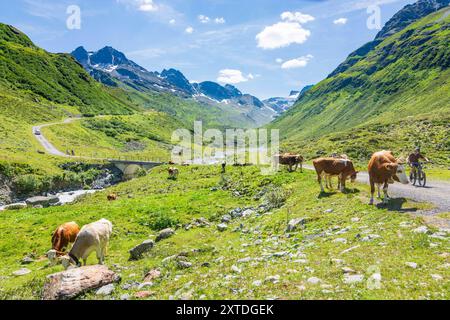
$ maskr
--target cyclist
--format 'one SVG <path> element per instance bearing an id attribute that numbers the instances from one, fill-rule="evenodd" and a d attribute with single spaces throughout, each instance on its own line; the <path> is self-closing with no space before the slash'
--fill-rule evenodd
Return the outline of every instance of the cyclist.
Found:
<path id="1" fill-rule="evenodd" d="M 409 155 L 408 159 L 408 163 L 410 166 L 412 170 L 411 171 L 412 174 L 415 174 L 420 165 L 420 160 L 422 159 L 427 162 L 429 162 L 429 159 L 425 157 L 425 156 L 421 154 L 421 149 L 418 147 L 417 147 L 414 152 Z"/>

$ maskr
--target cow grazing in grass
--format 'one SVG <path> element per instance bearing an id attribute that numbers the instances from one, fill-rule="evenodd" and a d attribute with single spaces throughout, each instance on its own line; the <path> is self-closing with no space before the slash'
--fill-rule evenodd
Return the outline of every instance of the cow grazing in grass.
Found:
<path id="1" fill-rule="evenodd" d="M 288 170 L 289 172 L 293 172 L 297 170 L 298 166 L 300 165 L 301 172 L 303 172 L 303 166 L 302 166 L 304 159 L 302 155 L 289 153 L 283 153 L 285 154 L 275 155 L 275 156 L 274 162 L 283 165 L 288 166 Z"/>
<path id="2" fill-rule="evenodd" d="M 52 249 L 55 250 L 58 255 L 64 254 L 65 250 L 68 249 L 69 244 L 74 243 L 77 236 L 80 230 L 79 226 L 74 222 L 68 222 L 58 227 L 54 232 L 52 238 Z"/>
<path id="3" fill-rule="evenodd" d="M 389 201 L 388 190 L 388 186 L 396 181 L 407 185 L 409 181 L 406 174 L 404 165 L 397 159 L 393 155 L 392 151 L 381 151 L 373 154 L 368 166 L 369 179 L 371 188 L 371 195 L 370 204 L 372 205 L 374 202 L 375 184 L 378 188 L 378 197 L 381 198 L 380 189 L 381 185 L 383 185 L 384 198 L 383 201 L 385 204 Z"/>
<path id="4" fill-rule="evenodd" d="M 62 260 L 63 266 L 67 269 L 72 264 L 77 266 L 81 266 L 80 258 L 83 261 L 84 266 L 86 266 L 87 260 L 91 253 L 95 251 L 96 253 L 99 264 L 103 264 L 104 262 L 108 244 L 111 236 L 113 227 L 111 222 L 103 218 L 102 220 L 86 225 L 81 229 L 77 237 L 73 246 L 68 255 L 68 259 Z"/>
<path id="5" fill-rule="evenodd" d="M 355 181 L 357 177 L 357 172 L 354 168 L 352 161 L 344 159 L 326 158 L 322 158 L 312 161 L 317 174 L 319 183 L 321 188 L 321 191 L 324 192 L 324 188 L 322 183 L 322 179 L 326 179 L 331 176 L 338 176 L 340 184 L 340 190 L 343 192 L 345 189 L 345 184 L 346 180 L 350 178 L 351 182 Z"/>
<path id="6" fill-rule="evenodd" d="M 118 199 L 118 195 L 116 194 L 110 194 L 107 196 L 107 200 L 110 201 L 116 201 Z"/>
<path id="7" fill-rule="evenodd" d="M 176 180 L 178 178 L 179 174 L 179 170 L 176 168 L 172 167 L 168 169 L 169 179 Z"/>

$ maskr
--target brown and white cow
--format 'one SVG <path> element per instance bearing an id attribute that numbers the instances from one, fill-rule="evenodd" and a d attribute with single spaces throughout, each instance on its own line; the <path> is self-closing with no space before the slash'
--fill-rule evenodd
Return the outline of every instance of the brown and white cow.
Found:
<path id="1" fill-rule="evenodd" d="M 375 184 L 378 188 L 378 197 L 381 198 L 380 189 L 381 185 L 383 185 L 384 197 L 383 202 L 387 203 L 389 199 L 388 192 L 388 186 L 396 181 L 407 185 L 409 181 L 406 174 L 404 165 L 397 159 L 393 155 L 392 151 L 381 151 L 373 154 L 368 166 L 369 179 L 371 188 L 371 194 L 370 205 L 374 203 Z"/>
<path id="2" fill-rule="evenodd" d="M 324 188 L 322 182 L 323 177 L 326 179 L 331 176 L 338 176 L 340 184 L 340 190 L 343 192 L 345 189 L 345 182 L 349 177 L 352 183 L 357 179 L 357 172 L 354 168 L 352 161 L 344 159 L 326 158 L 321 158 L 313 161 L 313 164 L 317 174 L 319 183 L 321 188 L 321 191 L 324 192 Z"/>
<path id="3" fill-rule="evenodd" d="M 110 193 L 107 197 L 107 200 L 110 201 L 116 201 L 118 199 L 118 195 L 113 193 L 111 195 Z"/>
<path id="4" fill-rule="evenodd" d="M 177 168 L 171 167 L 168 169 L 169 179 L 175 180 L 177 179 L 179 174 L 179 170 Z"/>
<path id="5" fill-rule="evenodd" d="M 302 155 L 289 153 L 283 153 L 285 154 L 275 155 L 275 163 L 288 166 L 289 173 L 290 172 L 296 171 L 299 165 L 300 165 L 301 172 L 303 172 L 303 163 L 304 159 Z"/>
<path id="6" fill-rule="evenodd" d="M 70 222 L 62 225 L 57 228 L 53 234 L 52 239 L 52 249 L 56 251 L 57 255 L 60 255 L 64 253 L 65 249 L 67 249 L 70 243 L 74 243 L 77 236 L 80 230 L 79 226 L 74 222 Z"/>

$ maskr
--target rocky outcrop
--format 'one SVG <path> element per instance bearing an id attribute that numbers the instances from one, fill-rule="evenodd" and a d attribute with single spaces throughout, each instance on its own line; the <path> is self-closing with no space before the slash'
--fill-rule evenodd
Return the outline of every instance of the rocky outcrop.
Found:
<path id="1" fill-rule="evenodd" d="M 43 289 L 43 300 L 66 300 L 73 299 L 89 291 L 101 288 L 110 284 L 120 281 L 120 276 L 107 268 L 106 266 L 97 265 L 95 266 L 90 266 L 72 269 L 62 272 L 50 275 L 48 277 Z"/>
<path id="2" fill-rule="evenodd" d="M 37 206 L 48 207 L 56 204 L 59 202 L 59 198 L 55 196 L 50 196 L 46 197 L 42 196 L 38 196 L 30 198 L 29 197 L 26 201 L 26 204 L 33 207 Z"/>

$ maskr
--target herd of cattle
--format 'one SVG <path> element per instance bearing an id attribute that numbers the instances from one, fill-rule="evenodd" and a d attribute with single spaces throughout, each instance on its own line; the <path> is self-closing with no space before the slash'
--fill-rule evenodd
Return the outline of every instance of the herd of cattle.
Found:
<path id="1" fill-rule="evenodd" d="M 370 204 L 374 204 L 375 185 L 378 189 L 378 197 L 381 199 L 380 188 L 383 187 L 384 196 L 383 200 L 385 204 L 389 201 L 388 190 L 389 184 L 393 184 L 396 181 L 405 184 L 409 183 L 403 161 L 395 158 L 392 152 L 383 150 L 373 154 L 369 162 L 368 168 L 369 180 L 371 188 L 371 195 Z M 324 187 L 322 181 L 325 180 L 326 187 L 332 189 L 332 177 L 338 176 L 338 188 L 344 192 L 346 181 L 350 179 L 352 183 L 356 180 L 358 172 L 354 168 L 353 162 L 349 159 L 347 155 L 340 155 L 335 154 L 326 158 L 320 158 L 313 161 L 314 168 L 317 174 L 319 184 L 323 193 Z M 289 153 L 276 156 L 279 164 L 287 165 L 290 171 L 296 170 L 299 164 L 301 167 L 304 160 L 302 156 Z"/>
<path id="2" fill-rule="evenodd" d="M 105 219 L 86 225 L 81 228 L 73 221 L 62 225 L 55 230 L 52 237 L 52 249 L 46 254 L 52 264 L 61 263 L 66 270 L 71 266 L 81 266 L 81 259 L 85 266 L 88 258 L 95 251 L 99 264 L 103 264 L 113 227 L 112 223 Z M 380 189 L 383 185 L 384 197 L 384 202 L 388 202 L 388 186 L 396 181 L 405 184 L 409 183 L 402 161 L 396 159 L 391 151 L 381 151 L 373 154 L 368 167 L 368 171 L 371 190 L 371 205 L 374 201 L 375 186 L 378 186 L 378 195 L 381 199 Z M 346 180 L 355 181 L 358 173 L 355 169 L 352 161 L 345 155 L 334 154 L 327 158 L 315 159 L 313 163 L 322 192 L 324 192 L 323 179 L 327 188 L 332 188 L 332 177 L 338 177 L 338 188 L 344 192 Z M 296 171 L 299 165 L 302 171 L 304 159 L 301 155 L 286 153 L 277 156 L 276 163 L 287 166 L 290 172 Z M 169 179 L 177 179 L 179 171 L 176 167 L 168 168 Z M 108 201 L 114 201 L 118 199 L 117 194 L 109 194 L 107 197 Z M 74 244 L 67 255 L 65 251 L 73 243 Z M 225 172 L 226 164 L 222 162 L 222 172 Z"/>

